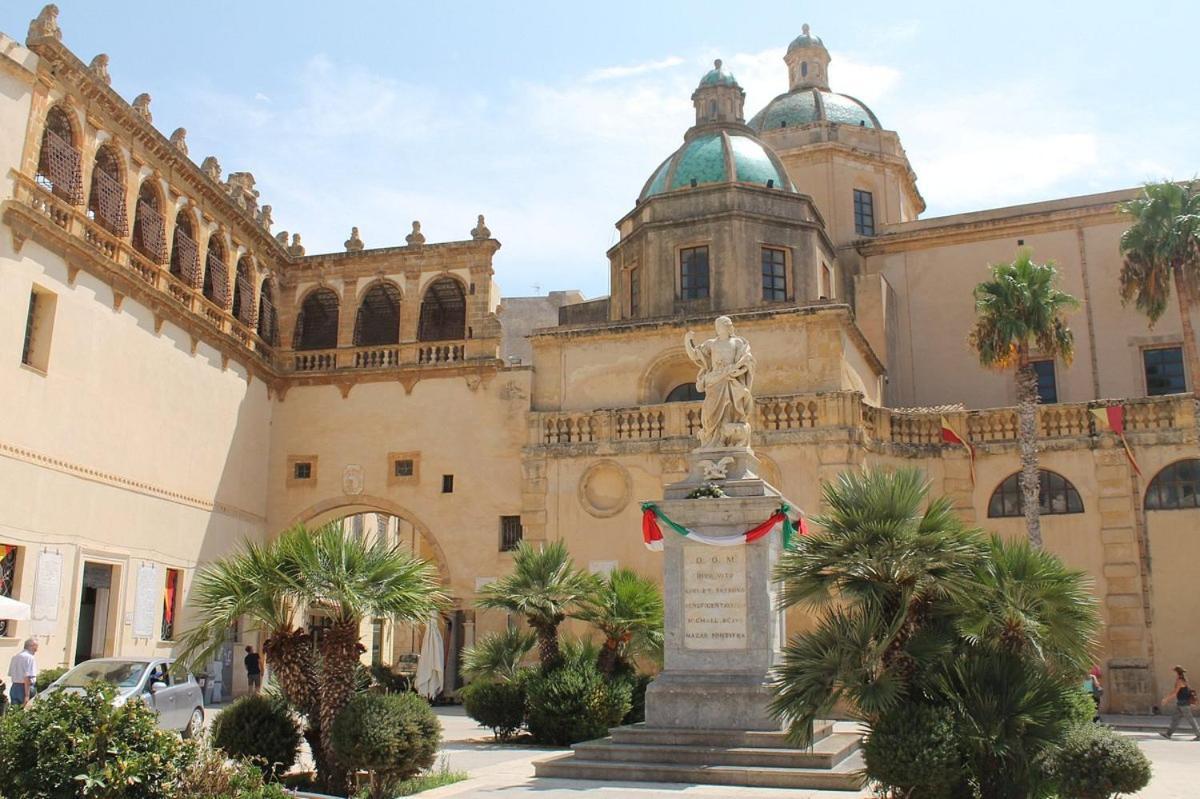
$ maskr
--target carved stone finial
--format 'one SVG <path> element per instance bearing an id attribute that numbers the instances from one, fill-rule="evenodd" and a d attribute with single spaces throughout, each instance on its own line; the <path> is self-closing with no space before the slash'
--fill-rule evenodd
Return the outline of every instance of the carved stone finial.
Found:
<path id="1" fill-rule="evenodd" d="M 258 213 L 256 219 L 260 226 L 261 226 L 269 233 L 273 223 L 272 214 L 272 206 L 268 204 L 264 204 Z"/>
<path id="2" fill-rule="evenodd" d="M 425 236 L 421 232 L 421 223 L 418 221 L 413 221 L 412 226 L 412 232 L 406 236 L 406 241 L 409 246 L 420 246 L 424 244 L 426 240 Z"/>
<path id="3" fill-rule="evenodd" d="M 254 188 L 255 182 L 253 174 L 249 172 L 236 172 L 229 174 L 226 181 L 223 185 L 226 191 L 236 205 L 253 213 L 257 212 L 259 192 Z"/>
<path id="4" fill-rule="evenodd" d="M 201 170 L 209 177 L 213 180 L 219 183 L 221 180 L 221 167 L 218 159 L 214 156 L 208 156 L 203 161 L 201 165 Z"/>
<path id="5" fill-rule="evenodd" d="M 471 230 L 472 238 L 476 240 L 485 240 L 491 238 L 491 230 L 486 226 L 484 214 L 480 214 L 477 218 L 477 224 L 475 228 Z"/>
<path id="6" fill-rule="evenodd" d="M 62 37 L 60 28 L 57 21 L 59 10 L 55 4 L 48 4 L 42 8 L 37 17 L 33 19 L 30 23 L 27 35 L 27 42 L 31 43 L 39 38 L 51 38 L 60 41 Z"/>
<path id="7" fill-rule="evenodd" d="M 100 53 L 93 58 L 89 65 L 89 69 L 95 76 L 95 77 L 106 85 L 111 85 L 111 79 L 108 68 L 109 60 L 109 56 L 104 53 Z"/>
<path id="8" fill-rule="evenodd" d="M 188 156 L 188 146 L 186 142 L 186 138 L 187 132 L 185 128 L 179 127 L 171 134 L 169 140 L 172 145 L 181 152 L 184 156 Z"/>
<path id="9" fill-rule="evenodd" d="M 288 245 L 289 234 L 287 230 L 283 230 L 276 234 L 274 238 L 280 245 L 287 249 Z"/>
<path id="10" fill-rule="evenodd" d="M 132 103 L 132 107 L 135 113 L 142 117 L 148 123 L 152 123 L 152 115 L 150 110 L 151 96 L 149 93 L 142 93 L 137 96 Z"/>
<path id="11" fill-rule="evenodd" d="M 357 226 L 353 226 L 351 231 L 350 238 L 343 243 L 347 252 L 357 252 L 364 249 L 364 243 L 360 236 L 359 229 Z"/>
<path id="12" fill-rule="evenodd" d="M 296 233 L 292 235 L 292 242 L 288 249 L 289 255 L 300 257 L 305 255 L 305 249 L 301 242 L 301 238 L 300 234 Z"/>

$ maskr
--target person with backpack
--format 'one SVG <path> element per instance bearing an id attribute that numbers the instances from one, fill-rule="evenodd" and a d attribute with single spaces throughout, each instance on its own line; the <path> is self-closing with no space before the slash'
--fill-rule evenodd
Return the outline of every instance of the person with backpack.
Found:
<path id="1" fill-rule="evenodd" d="M 1166 731 L 1160 733 L 1164 738 L 1171 739 L 1181 719 L 1186 717 L 1196 735 L 1194 740 L 1200 741 L 1200 724 L 1193 714 L 1193 709 L 1198 700 L 1196 691 L 1190 687 L 1187 677 L 1187 672 L 1181 665 L 1173 666 L 1176 676 L 1173 691 L 1163 698 L 1161 703 L 1165 708 L 1173 699 L 1174 711 L 1170 725 Z"/>

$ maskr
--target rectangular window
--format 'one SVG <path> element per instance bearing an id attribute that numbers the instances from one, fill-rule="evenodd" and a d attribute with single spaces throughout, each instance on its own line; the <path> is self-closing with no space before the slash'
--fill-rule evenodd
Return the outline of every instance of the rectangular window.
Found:
<path id="1" fill-rule="evenodd" d="M 523 530 L 520 515 L 514 516 L 500 516 L 500 522 L 501 532 L 500 551 L 511 551 L 517 549 L 523 537 Z"/>
<path id="2" fill-rule="evenodd" d="M 707 246 L 682 249 L 680 253 L 680 297 L 684 300 L 705 299 L 709 297 L 709 251 Z"/>
<path id="3" fill-rule="evenodd" d="M 1182 350 L 1179 346 L 1143 350 L 1143 357 L 1147 394 L 1153 396 L 1187 392 Z"/>
<path id="4" fill-rule="evenodd" d="M 442 493 L 453 493 L 454 489 L 454 475 L 449 474 L 447 475 L 443 475 L 442 480 Z"/>
<path id="5" fill-rule="evenodd" d="M 399 477 L 411 477 L 414 472 L 414 463 L 412 459 L 398 459 L 394 461 L 394 476 Z"/>
<path id="6" fill-rule="evenodd" d="M 311 462 L 302 461 L 293 463 L 293 476 L 295 480 L 307 480 L 311 479 L 312 473 L 312 466 Z"/>
<path id="7" fill-rule="evenodd" d="M 21 363 L 44 373 L 47 369 L 57 296 L 36 286 L 31 289 L 24 334 L 21 359 Z"/>
<path id="8" fill-rule="evenodd" d="M 762 281 L 762 298 L 766 301 L 781 301 L 787 299 L 786 284 L 786 254 L 785 250 L 763 247 L 761 253 Z"/>
<path id="9" fill-rule="evenodd" d="M 638 317 L 640 310 L 640 269 L 634 268 L 629 271 L 629 311 L 631 317 Z"/>
<path id="10" fill-rule="evenodd" d="M 18 546 L 0 543 L 0 596 L 13 598 L 15 593 L 16 566 L 18 551 Z M 11 635 L 10 620 L 0 619 L 0 637 L 6 637 Z"/>
<path id="11" fill-rule="evenodd" d="M 385 620 L 377 618 L 372 620 L 371 659 L 372 666 L 378 666 L 382 664 L 382 657 Z"/>
<path id="12" fill-rule="evenodd" d="M 181 570 L 167 568 L 164 590 L 161 631 L 161 639 L 165 641 L 174 641 L 175 623 L 179 601 L 179 596 L 181 585 Z"/>
<path id="13" fill-rule="evenodd" d="M 818 295 L 820 300 L 826 300 L 832 298 L 832 286 L 833 282 L 832 275 L 832 271 L 828 265 L 821 263 L 820 272 L 818 282 Z"/>
<path id="14" fill-rule="evenodd" d="M 1052 404 L 1058 402 L 1054 360 L 1039 360 L 1031 363 L 1037 377 L 1037 389 L 1041 404 Z"/>
<path id="15" fill-rule="evenodd" d="M 875 235 L 875 222 L 873 206 L 873 197 L 872 192 L 854 189 L 854 208 L 855 230 L 858 235 L 869 236 Z"/>

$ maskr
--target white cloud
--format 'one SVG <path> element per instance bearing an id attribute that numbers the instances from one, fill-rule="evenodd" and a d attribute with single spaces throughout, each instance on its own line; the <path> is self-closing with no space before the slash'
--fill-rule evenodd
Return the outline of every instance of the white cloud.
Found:
<path id="1" fill-rule="evenodd" d="M 675 55 L 664 59 L 640 63 L 635 65 L 617 66 L 596 69 L 584 76 L 583 81 L 588 82 L 593 82 L 624 78 L 672 68 L 684 64 L 685 60 Z"/>

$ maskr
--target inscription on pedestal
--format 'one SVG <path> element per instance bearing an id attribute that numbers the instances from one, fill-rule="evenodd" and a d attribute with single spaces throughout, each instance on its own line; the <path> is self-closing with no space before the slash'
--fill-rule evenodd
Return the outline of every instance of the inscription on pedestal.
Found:
<path id="1" fill-rule="evenodd" d="M 683 552 L 684 567 L 683 574 L 684 648 L 694 650 L 718 650 L 745 649 L 747 642 L 747 603 L 746 550 L 744 546 L 726 547 L 715 547 L 707 545 L 685 545 Z"/>

